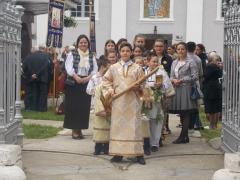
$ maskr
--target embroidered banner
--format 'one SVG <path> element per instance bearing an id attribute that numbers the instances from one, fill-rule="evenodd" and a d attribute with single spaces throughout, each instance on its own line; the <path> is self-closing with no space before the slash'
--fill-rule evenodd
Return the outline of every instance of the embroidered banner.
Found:
<path id="1" fill-rule="evenodd" d="M 96 52 L 96 41 L 95 26 L 95 13 L 91 13 L 90 16 L 90 48 L 91 52 L 97 53 Z"/>
<path id="2" fill-rule="evenodd" d="M 64 0 L 50 0 L 49 3 L 48 23 L 47 41 L 46 44 L 49 47 L 56 47 L 61 48 L 62 46 L 63 24 L 64 26 Z"/>

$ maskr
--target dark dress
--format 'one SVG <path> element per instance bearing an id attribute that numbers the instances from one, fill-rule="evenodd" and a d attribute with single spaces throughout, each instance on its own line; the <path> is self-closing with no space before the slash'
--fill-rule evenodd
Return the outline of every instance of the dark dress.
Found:
<path id="1" fill-rule="evenodd" d="M 222 87 L 218 79 L 222 77 L 222 70 L 215 64 L 208 64 L 205 69 L 204 76 L 203 86 L 204 100 L 205 108 L 205 112 L 210 114 L 217 113 L 222 111 Z"/>
<path id="2" fill-rule="evenodd" d="M 203 72 L 205 72 L 206 66 L 207 57 L 206 53 L 202 53 L 198 55 L 200 59 L 201 59 Z"/>

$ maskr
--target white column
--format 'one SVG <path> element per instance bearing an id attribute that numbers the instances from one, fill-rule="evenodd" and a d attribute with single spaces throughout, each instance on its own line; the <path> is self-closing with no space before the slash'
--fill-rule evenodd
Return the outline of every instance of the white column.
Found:
<path id="1" fill-rule="evenodd" d="M 118 41 L 121 38 L 126 38 L 126 18 L 127 8 L 127 4 L 126 0 L 112 0 L 112 5 L 111 28 L 111 37 L 114 41 Z"/>
<path id="2" fill-rule="evenodd" d="M 202 35 L 203 17 L 203 0 L 187 0 L 187 16 L 186 33 L 186 42 L 191 41 L 193 41 L 197 43 L 201 43 L 202 41 Z"/>
<path id="3" fill-rule="evenodd" d="M 45 45 L 46 43 L 47 34 L 48 26 L 47 28 L 48 24 L 48 14 L 40 14 L 42 15 L 38 15 L 37 18 L 37 28 L 36 33 L 37 39 L 36 37 L 37 43 L 37 45 Z"/>

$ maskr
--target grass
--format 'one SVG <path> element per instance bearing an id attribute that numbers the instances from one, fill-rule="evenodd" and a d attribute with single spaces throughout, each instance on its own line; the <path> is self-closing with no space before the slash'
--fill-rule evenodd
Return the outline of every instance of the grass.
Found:
<path id="1" fill-rule="evenodd" d="M 207 142 L 212 139 L 218 137 L 220 137 L 221 136 L 222 124 L 219 120 L 217 129 L 206 129 L 206 128 L 203 130 L 201 130 L 201 133 L 203 137 L 204 138 L 208 141 Z M 203 125 L 203 127 L 208 126 L 209 126 L 209 122 L 206 118 L 206 116 L 203 108 L 201 108 L 200 111 L 200 118 Z"/>
<path id="2" fill-rule="evenodd" d="M 23 108 L 21 112 L 24 119 L 28 119 L 41 120 L 49 120 L 62 121 L 64 120 L 64 116 L 62 115 L 57 115 L 55 112 L 55 111 L 54 107 L 50 107 L 47 112 L 43 112 L 29 111 L 25 111 Z"/>
<path id="3" fill-rule="evenodd" d="M 49 126 L 44 126 L 40 125 L 28 124 L 30 125 L 23 124 L 23 127 L 24 137 L 28 139 L 43 139 L 53 137 L 57 135 L 57 133 L 63 128 L 57 128 Z"/>

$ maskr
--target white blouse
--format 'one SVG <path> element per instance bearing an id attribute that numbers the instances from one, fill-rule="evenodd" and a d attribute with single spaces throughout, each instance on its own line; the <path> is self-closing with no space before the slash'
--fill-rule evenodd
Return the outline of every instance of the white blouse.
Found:
<path id="1" fill-rule="evenodd" d="M 88 72 L 90 68 L 89 60 L 89 56 L 82 56 L 80 53 L 80 61 L 77 74 L 80 76 L 88 76 Z M 67 73 L 69 76 L 73 76 L 73 75 L 75 72 L 73 66 L 73 56 L 71 51 L 70 53 L 68 53 L 65 64 L 65 68 Z M 94 55 L 93 57 L 93 72 L 92 70 L 91 75 L 96 74 L 98 69 L 96 59 Z"/>
<path id="2" fill-rule="evenodd" d="M 174 70 L 176 78 L 180 77 L 179 76 L 179 72 L 178 74 L 180 68 L 187 62 L 183 61 L 178 61 L 177 65 L 176 65 Z"/>
<path id="3" fill-rule="evenodd" d="M 172 84 L 169 78 L 167 72 L 163 69 L 165 68 L 159 68 L 158 71 L 151 76 L 146 80 L 146 86 L 150 87 L 154 87 L 154 86 L 156 79 L 156 75 L 162 75 L 163 77 L 163 85 L 164 89 L 167 89 L 172 88 Z M 146 69 L 145 73 L 146 75 L 150 73 L 151 70 L 149 69 L 150 68 Z"/>

